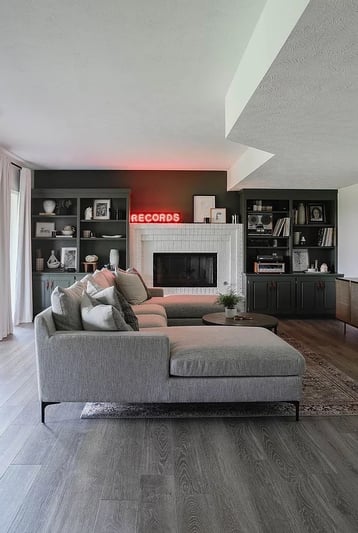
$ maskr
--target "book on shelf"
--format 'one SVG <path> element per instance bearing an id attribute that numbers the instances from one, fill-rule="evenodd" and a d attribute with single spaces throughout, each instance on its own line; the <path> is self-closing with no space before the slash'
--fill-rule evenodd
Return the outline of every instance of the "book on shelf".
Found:
<path id="1" fill-rule="evenodd" d="M 331 227 L 327 228 L 321 228 L 318 233 L 318 240 L 317 245 L 319 246 L 326 247 L 330 247 L 335 245 L 335 228 Z"/>
<path id="2" fill-rule="evenodd" d="M 273 236 L 279 236 L 288 237 L 290 233 L 290 218 L 288 217 L 283 217 L 285 218 L 281 218 L 277 219 L 273 232 Z"/>

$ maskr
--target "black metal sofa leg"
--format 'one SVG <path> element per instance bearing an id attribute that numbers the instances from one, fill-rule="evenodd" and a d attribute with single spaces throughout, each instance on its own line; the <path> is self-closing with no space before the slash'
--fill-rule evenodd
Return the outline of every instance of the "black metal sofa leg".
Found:
<path id="1" fill-rule="evenodd" d="M 291 403 L 295 406 L 296 416 L 296 421 L 299 421 L 299 410 L 300 402 L 298 401 L 291 401 L 293 402 L 289 402 Z"/>
<path id="2" fill-rule="evenodd" d="M 45 410 L 47 406 L 62 403 L 60 402 L 42 402 L 41 400 L 41 422 L 44 423 L 45 423 Z"/>

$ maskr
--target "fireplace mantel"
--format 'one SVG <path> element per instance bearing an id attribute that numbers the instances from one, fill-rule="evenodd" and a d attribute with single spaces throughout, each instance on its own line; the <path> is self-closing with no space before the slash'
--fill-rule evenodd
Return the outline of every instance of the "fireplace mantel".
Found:
<path id="1" fill-rule="evenodd" d="M 153 253 L 168 252 L 196 252 L 217 253 L 217 287 L 172 287 L 165 289 L 165 294 L 215 294 L 219 291 L 225 290 L 225 286 L 229 285 L 242 294 L 243 250 L 243 232 L 241 224 L 130 224 L 130 264 L 139 270 L 148 286 L 153 286 Z"/>

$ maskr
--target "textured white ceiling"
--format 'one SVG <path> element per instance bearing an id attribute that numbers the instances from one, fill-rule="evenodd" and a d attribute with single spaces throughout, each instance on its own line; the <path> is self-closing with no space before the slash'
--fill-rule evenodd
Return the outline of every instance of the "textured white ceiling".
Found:
<path id="1" fill-rule="evenodd" d="M 276 154 L 270 160 L 238 184 L 237 188 L 249 187 L 294 188 L 338 188 L 358 183 L 358 53 L 358 2 L 354 0 L 312 0 L 243 112 L 230 134 L 229 139 Z"/>
<path id="2" fill-rule="evenodd" d="M 0 16 L 0 145 L 37 168 L 169 169 L 228 169 L 240 154 L 241 147 L 224 138 L 224 101 L 226 92 L 266 0 L 84 0 L 75 2 L 71 0 L 2 0 Z"/>

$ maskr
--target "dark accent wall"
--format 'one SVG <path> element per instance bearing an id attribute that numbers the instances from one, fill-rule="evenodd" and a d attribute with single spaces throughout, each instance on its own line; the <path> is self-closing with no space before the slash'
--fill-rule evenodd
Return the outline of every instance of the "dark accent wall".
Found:
<path id="1" fill-rule="evenodd" d="M 114 187 L 131 189 L 131 212 L 148 211 L 176 211 L 181 213 L 183 222 L 193 222 L 192 195 L 216 195 L 216 207 L 227 207 L 227 221 L 231 223 L 231 215 L 239 212 L 239 197 L 237 192 L 227 192 L 226 188 L 227 182 L 227 175 L 225 171 L 133 171 L 119 170 L 113 171 L 91 170 L 40 170 L 35 172 L 35 188 L 103 188 Z"/>

